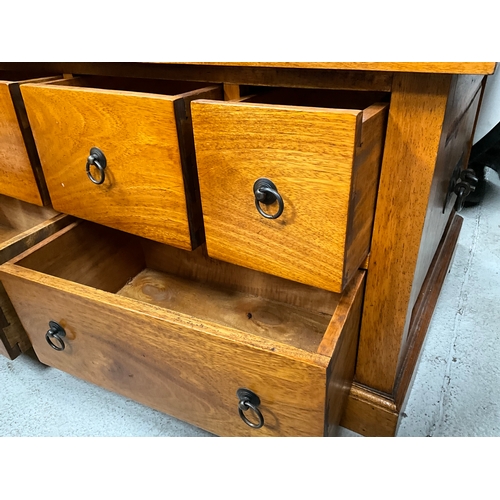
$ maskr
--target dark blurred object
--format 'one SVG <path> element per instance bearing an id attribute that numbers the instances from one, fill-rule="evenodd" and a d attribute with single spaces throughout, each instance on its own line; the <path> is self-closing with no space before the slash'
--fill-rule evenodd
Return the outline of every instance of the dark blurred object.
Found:
<path id="1" fill-rule="evenodd" d="M 471 148 L 471 153 L 469 161 L 468 168 L 474 171 L 478 180 L 476 188 L 467 198 L 464 203 L 465 208 L 478 204 L 483 199 L 485 191 L 485 166 L 495 170 L 500 176 L 500 122 Z"/>

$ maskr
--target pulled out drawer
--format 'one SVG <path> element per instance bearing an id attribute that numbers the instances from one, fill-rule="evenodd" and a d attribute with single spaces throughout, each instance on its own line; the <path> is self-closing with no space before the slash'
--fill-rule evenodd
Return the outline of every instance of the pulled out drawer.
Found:
<path id="1" fill-rule="evenodd" d="M 221 86 L 208 86 L 204 83 L 89 76 L 83 76 L 48 83 L 22 85 L 21 89 L 53 205 L 59 211 L 183 249 L 190 250 L 202 243 L 204 239 L 189 103 L 194 98 L 222 98 Z"/>
<path id="2" fill-rule="evenodd" d="M 382 93 L 295 89 L 277 89 L 237 102 L 220 102 L 208 100 L 196 100 L 191 103 L 195 142 L 208 253 L 215 258 L 335 292 L 341 292 L 368 255 L 372 229 L 385 132 L 388 104 L 377 100 L 386 98 Z"/>
<path id="3" fill-rule="evenodd" d="M 38 155 L 26 113 L 25 106 L 20 91 L 20 85 L 27 83 L 46 82 L 60 78 L 60 76 L 46 76 L 41 73 L 21 71 L 0 71 L 0 193 L 38 206 L 50 205 L 50 202 Z"/>
<path id="4" fill-rule="evenodd" d="M 0 263 L 6 262 L 69 224 L 74 219 L 58 213 L 47 207 L 41 207 L 23 202 L 0 194 Z M 30 348 L 31 344 L 25 331 L 1 283 L 0 284 L 0 354 L 12 360 Z"/>
<path id="5" fill-rule="evenodd" d="M 85 221 L 77 221 L 0 267 L 0 276 L 38 356 L 42 362 L 217 434 L 227 436 L 318 436 L 335 434 L 353 378 L 365 271 L 359 271 L 341 295 L 208 258 L 204 245 L 193 252 L 187 252 Z"/>

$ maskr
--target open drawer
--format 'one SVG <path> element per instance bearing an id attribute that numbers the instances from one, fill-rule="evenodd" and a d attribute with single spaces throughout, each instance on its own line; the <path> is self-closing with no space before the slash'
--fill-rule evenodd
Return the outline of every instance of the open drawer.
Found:
<path id="1" fill-rule="evenodd" d="M 17 71 L 0 71 L 0 193 L 35 205 L 51 205 L 35 144 L 26 113 L 25 106 L 20 91 L 20 84 L 27 83 L 46 82 L 60 78 L 60 76 L 46 76 L 45 72 Z"/>
<path id="2" fill-rule="evenodd" d="M 385 132 L 388 104 L 378 101 L 387 97 L 381 93 L 298 89 L 276 89 L 238 102 L 192 101 L 191 107 L 208 254 L 215 258 L 332 291 L 341 292 L 368 256 Z"/>
<path id="3" fill-rule="evenodd" d="M 0 264 L 6 262 L 69 224 L 74 218 L 60 214 L 47 207 L 41 207 L 26 203 L 0 194 Z M 31 344 L 7 295 L 0 282 L 0 354 L 12 360 L 30 348 Z"/>
<path id="4" fill-rule="evenodd" d="M 108 77 L 84 76 L 38 85 L 22 85 L 21 89 L 53 205 L 59 211 L 184 249 L 191 250 L 204 241 L 203 229 L 189 103 L 194 98 L 222 99 L 221 86 L 208 86 L 204 83 Z"/>
<path id="5" fill-rule="evenodd" d="M 206 256 L 204 245 L 193 252 L 187 252 L 88 222 L 78 221 L 0 267 L 0 276 L 38 356 L 42 362 L 220 435 L 233 436 L 315 436 L 335 434 L 353 378 L 365 271 L 359 271 L 342 294 L 336 294 L 212 259 Z M 240 389 L 252 392 L 258 399 L 243 396 Z M 259 424 L 261 417 L 264 423 L 259 429 L 247 424 Z"/>

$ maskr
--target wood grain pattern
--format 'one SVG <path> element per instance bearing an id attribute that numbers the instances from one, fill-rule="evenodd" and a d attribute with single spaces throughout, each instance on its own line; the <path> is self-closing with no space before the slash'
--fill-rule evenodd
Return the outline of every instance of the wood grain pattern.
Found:
<path id="1" fill-rule="evenodd" d="M 42 206 L 42 200 L 28 155 L 16 114 L 9 87 L 15 83 L 0 80 L 0 170 L 1 174 L 0 193 L 9 196 L 34 204 Z"/>
<path id="2" fill-rule="evenodd" d="M 349 216 L 346 233 L 343 288 L 362 265 L 367 257 L 370 247 L 381 164 L 388 110 L 388 104 L 379 103 L 371 106 L 364 110 L 363 115 L 361 145 L 357 147 L 356 152 L 353 171 L 350 201 Z"/>
<path id="3" fill-rule="evenodd" d="M 364 436 L 371 437 L 392 437 L 395 435 L 399 418 L 399 414 L 395 404 L 391 398 L 376 392 L 355 382 L 352 386 L 348 399 L 345 411 L 341 420 L 340 425 Z"/>
<path id="4" fill-rule="evenodd" d="M 344 285 L 344 255 L 354 153 L 358 140 L 362 117 L 362 111 L 246 103 L 216 103 L 208 101 L 196 101 L 192 103 L 193 122 L 208 252 L 212 257 L 339 293 Z M 258 213 L 254 205 L 253 184 L 260 177 L 269 178 L 275 183 L 284 200 L 285 210 L 278 220 L 266 220 Z M 229 197 L 225 196 L 221 199 L 221 193 L 232 193 Z M 276 211 L 276 202 L 268 212 Z"/>
<path id="5" fill-rule="evenodd" d="M 392 393 L 405 326 L 415 269 L 442 132 L 446 108 L 452 77 L 447 75 L 420 75 L 403 74 L 395 76 L 390 108 L 370 255 L 370 268 L 368 273 L 356 372 L 356 381 L 388 394 Z"/>
<path id="6" fill-rule="evenodd" d="M 143 254 L 136 238 L 128 234 L 95 224 L 90 223 L 82 224 L 82 221 L 76 221 L 50 237 L 15 257 L 11 262 L 18 262 L 22 266 L 78 283 L 114 293 L 124 286 L 126 282 L 142 270 L 145 266 Z"/>
<path id="7" fill-rule="evenodd" d="M 87 293 L 75 294 L 68 288 L 60 289 L 54 278 L 36 282 L 7 276 L 2 271 L 2 280 L 26 328 L 40 361 L 78 377 L 101 386 L 222 436 L 323 435 L 326 371 L 323 367 L 205 334 L 193 325 L 188 326 L 142 314 L 132 308 L 117 308 L 116 298 L 134 304 L 130 298 L 114 297 L 116 303 L 110 303 L 104 295 L 89 289 Z M 239 417 L 236 389 L 246 387 L 259 395 L 266 425 L 257 431 L 244 424 Z M 58 353 L 49 347 L 44 337 L 50 319 L 57 321 L 66 331 L 66 351 Z"/>
<path id="8" fill-rule="evenodd" d="M 471 82 L 472 78 L 467 76 L 455 76 L 452 82 L 439 149 L 436 161 L 435 169 L 428 200 L 427 210 L 423 229 L 421 234 L 418 258 L 416 263 L 408 309 L 398 364 L 400 365 L 409 346 L 407 341 L 410 329 L 410 314 L 417 300 L 428 272 L 449 220 L 456 198 L 454 194 L 444 210 L 444 204 L 449 186 L 450 179 L 455 166 L 460 163 L 462 169 L 467 167 L 474 134 L 474 127 L 481 95 L 481 78 L 477 77 Z"/>
<path id="9" fill-rule="evenodd" d="M 296 347 L 298 337 L 322 340 L 318 327 L 312 325 L 321 315 L 301 312 L 299 318 L 297 309 L 260 298 L 247 296 L 147 270 L 127 283 L 122 282 L 141 263 L 137 258 L 124 259 L 130 250 L 125 243 L 109 236 L 114 230 L 79 221 L 0 267 L 0 276 L 41 361 L 187 421 L 220 435 L 319 436 L 325 432 L 325 414 L 327 374 L 331 358 L 317 353 L 314 345 Z M 116 246 L 117 252 L 98 270 L 90 271 L 91 278 L 83 278 L 81 257 L 87 252 L 76 243 L 99 227 L 108 234 L 94 234 L 97 246 Z M 236 392 L 238 387 L 247 387 L 259 395 L 266 424 L 261 430 L 250 429 L 238 418 Z M 347 325 L 359 323 L 359 313 L 354 317 L 355 305 L 346 317 L 336 316 L 337 333 L 332 333 L 332 350 L 336 353 L 336 345 L 356 345 L 357 329 Z M 66 331 L 66 350 L 58 353 L 48 346 L 44 338 L 49 319 L 57 321 Z M 245 310 L 248 304 L 263 308 L 254 315 L 268 325 L 249 325 Z M 359 303 L 363 276 L 361 272 L 347 299 Z M 342 357 L 342 373 L 333 373 L 339 388 L 348 361 Z M 90 270 L 100 261 L 100 257 L 88 254 Z M 116 289 L 119 284 L 125 285 L 118 295 L 99 288 Z M 138 238 L 124 234 L 125 238 L 138 244 Z M 325 330 L 328 321 L 319 320 Z M 72 274 L 80 283 L 70 281 Z M 56 256 L 48 263 L 47 256 Z"/>
<path id="10" fill-rule="evenodd" d="M 47 237 L 63 228 L 71 222 L 71 217 L 61 214 L 53 216 L 55 212 L 50 209 L 32 205 L 0 195 L 0 216 L 2 224 L 0 228 L 0 265 L 30 248 Z M 0 282 L 0 353 L 9 359 L 13 359 L 30 348 L 31 344 L 23 327 L 2 284 Z M 16 207 L 20 218 L 15 219 Z M 2 225 L 7 222 L 8 226 Z M 13 228 L 10 224 L 17 226 Z"/>
<path id="11" fill-rule="evenodd" d="M 141 242 L 144 253 L 147 267 L 188 279 L 201 283 L 209 283 L 231 291 L 244 293 L 283 303 L 309 311 L 332 315 L 336 309 L 339 301 L 339 294 L 284 279 L 243 267 L 210 258 L 207 254 L 205 245 L 189 253 L 178 249 L 147 240 Z"/>
<path id="12" fill-rule="evenodd" d="M 204 283 L 195 283 L 189 280 L 149 269 L 145 269 L 131 280 L 117 293 L 130 298 L 194 316 L 203 321 L 207 320 L 246 332 L 268 338 L 274 341 L 287 344 L 312 353 L 316 352 L 331 319 L 329 315 L 309 312 L 278 302 L 259 297 L 254 297 L 244 293 L 225 290 L 217 286 Z"/>
<path id="13" fill-rule="evenodd" d="M 327 372 L 327 383 L 325 435 L 334 436 L 338 434 L 340 422 L 345 410 L 352 385 L 354 375 L 360 325 L 361 312 L 363 301 L 364 279 L 366 273 L 360 272 L 352 281 L 344 293 L 317 353 L 329 353 L 331 360 Z M 334 326 L 342 324 L 342 329 Z M 336 328 L 340 333 L 334 333 Z"/>
<path id="14" fill-rule="evenodd" d="M 185 249 L 192 248 L 174 106 L 175 96 L 76 87 L 60 85 L 23 85 L 21 88 L 54 207 L 60 211 Z M 101 186 L 93 185 L 87 177 L 85 167 L 90 148 L 94 146 L 99 147 L 107 157 L 106 180 Z"/>
<path id="15" fill-rule="evenodd" d="M 438 73 L 461 74 L 493 74 L 496 66 L 496 62 L 200 62 L 182 63 L 187 64 L 227 66 L 240 66 L 263 67 L 290 68 L 317 69 L 357 70 L 384 71 L 414 73 Z"/>

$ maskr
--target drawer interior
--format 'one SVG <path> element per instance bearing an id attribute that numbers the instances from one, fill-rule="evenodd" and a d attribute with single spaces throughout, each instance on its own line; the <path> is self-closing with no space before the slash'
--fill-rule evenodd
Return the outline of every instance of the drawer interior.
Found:
<path id="1" fill-rule="evenodd" d="M 334 109 L 352 109 L 363 110 L 376 103 L 389 101 L 390 94 L 385 92 L 314 89 L 272 87 L 252 87 L 244 90 L 250 94 L 241 99 L 241 102 L 275 105 L 327 108 Z"/>
<path id="2" fill-rule="evenodd" d="M 93 89 L 147 93 L 172 96 L 184 94 L 205 88 L 210 85 L 201 82 L 160 80 L 140 78 L 127 78 L 100 76 L 76 76 L 72 78 L 58 80 L 50 83 L 53 86 L 69 86 Z"/>
<path id="3" fill-rule="evenodd" d="M 7 241 L 14 237 L 55 216 L 58 213 L 48 207 L 40 207 L 26 203 L 20 200 L 0 195 L 0 248 Z"/>
<path id="4" fill-rule="evenodd" d="M 223 325 L 247 334 L 259 336 L 313 353 L 317 352 L 339 303 L 341 295 L 208 258 L 204 247 L 188 252 L 88 222 L 77 221 L 12 261 L 20 266 L 67 280 L 189 316 L 199 320 Z"/>

